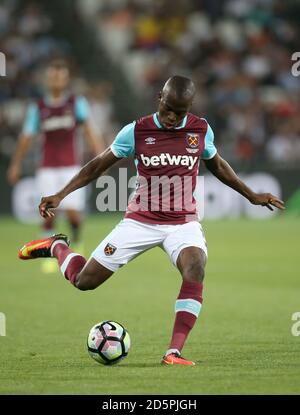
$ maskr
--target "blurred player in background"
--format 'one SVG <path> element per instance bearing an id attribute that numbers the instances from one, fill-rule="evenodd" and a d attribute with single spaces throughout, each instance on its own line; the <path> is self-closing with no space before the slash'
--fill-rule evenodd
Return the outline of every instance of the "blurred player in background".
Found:
<path id="1" fill-rule="evenodd" d="M 23 128 L 8 170 L 8 181 L 13 185 L 19 180 L 21 173 L 21 164 L 32 143 L 34 136 L 40 133 L 42 138 L 41 157 L 40 164 L 36 172 L 38 190 L 40 195 L 44 194 L 46 190 L 51 193 L 57 192 L 65 182 L 71 179 L 80 169 L 80 159 L 76 143 L 76 132 L 79 126 L 83 127 L 84 136 L 92 154 L 97 155 L 104 149 L 103 140 L 98 138 L 91 125 L 89 113 L 89 106 L 85 97 L 73 95 L 69 90 L 70 72 L 67 62 L 61 59 L 55 59 L 46 67 L 46 84 L 47 90 L 44 97 L 31 104 L 28 108 Z M 64 200 L 60 207 L 65 214 L 70 224 L 72 231 L 72 237 L 80 252 L 80 228 L 82 219 L 81 214 L 85 205 L 85 194 L 83 189 L 79 189 Z M 43 236 L 47 237 L 54 233 L 54 217 L 48 217 L 42 224 Z M 53 272 L 56 268 L 51 260 L 43 263 L 42 269 L 46 272 Z"/>

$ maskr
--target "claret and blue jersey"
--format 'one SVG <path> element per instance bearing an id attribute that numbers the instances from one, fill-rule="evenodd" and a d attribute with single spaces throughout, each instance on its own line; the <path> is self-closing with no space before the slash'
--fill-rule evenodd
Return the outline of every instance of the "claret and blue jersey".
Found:
<path id="1" fill-rule="evenodd" d="M 111 146 L 112 151 L 116 157 L 121 158 L 128 157 L 135 154 L 135 131 L 136 121 L 133 122 L 123 127 L 117 135 L 114 141 Z M 205 135 L 204 142 L 204 146 L 201 158 L 205 160 L 213 158 L 217 151 L 214 144 L 214 134 L 212 129 L 204 118 L 198 118 L 206 122 L 207 128 Z M 158 114 L 154 113 L 151 117 L 152 117 L 154 123 L 153 128 L 155 130 L 162 130 L 166 132 L 161 125 L 158 118 Z M 172 129 L 172 133 L 186 128 L 188 117 L 194 114 L 189 114 L 185 116 L 180 126 L 176 127 L 175 131 Z M 148 139 L 148 143 L 154 144 L 155 141 L 149 140 Z M 172 138 L 175 138 L 173 134 Z"/>
<path id="2" fill-rule="evenodd" d="M 149 223 L 159 223 L 178 224 L 197 219 L 196 205 L 193 197 L 201 158 L 207 160 L 213 158 L 217 151 L 214 144 L 214 133 L 206 120 L 198 117 L 191 113 L 185 116 L 181 124 L 173 130 L 164 129 L 159 122 L 158 114 L 156 113 L 140 119 L 127 125 L 119 132 L 111 146 L 111 150 L 117 158 L 122 158 L 134 155 L 138 176 L 138 186 L 135 196 L 129 204 L 125 217 Z M 170 202 L 169 209 L 163 209 L 164 201 L 160 193 L 157 209 L 150 208 L 149 204 L 153 198 L 152 186 L 154 177 L 159 178 L 166 177 L 172 181 L 170 193 Z M 191 194 L 193 206 L 192 210 L 183 207 L 179 210 L 176 206 L 176 191 L 181 185 L 182 193 L 186 193 L 186 182 L 191 184 Z M 138 203 L 146 191 L 148 203 L 147 208 Z"/>

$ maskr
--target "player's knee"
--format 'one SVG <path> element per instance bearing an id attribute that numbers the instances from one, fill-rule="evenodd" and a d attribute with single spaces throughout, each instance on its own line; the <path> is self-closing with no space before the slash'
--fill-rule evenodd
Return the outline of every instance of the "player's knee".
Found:
<path id="1" fill-rule="evenodd" d="M 92 290 L 96 288 L 97 287 L 93 282 L 91 279 L 85 277 L 84 279 L 79 273 L 76 279 L 75 280 L 75 284 L 74 282 L 75 287 L 82 291 Z"/>
<path id="2" fill-rule="evenodd" d="M 76 277 L 75 281 L 74 282 L 75 287 L 82 291 L 93 290 L 105 282 L 113 273 L 112 271 L 107 270 L 102 267 L 103 269 L 99 271 L 99 269 L 94 270 L 94 269 L 89 270 L 85 267 Z"/>
<path id="3" fill-rule="evenodd" d="M 183 271 L 182 275 L 185 280 L 196 282 L 202 282 L 204 278 L 205 274 L 205 265 L 203 262 L 201 258 L 192 258 Z"/>

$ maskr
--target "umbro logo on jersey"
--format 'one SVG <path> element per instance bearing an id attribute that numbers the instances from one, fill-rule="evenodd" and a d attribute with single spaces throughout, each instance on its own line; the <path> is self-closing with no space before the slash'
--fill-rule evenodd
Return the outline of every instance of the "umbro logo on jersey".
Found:
<path id="1" fill-rule="evenodd" d="M 156 140 L 154 137 L 149 137 L 145 139 L 146 144 L 151 144 L 149 145 L 154 144 L 155 144 Z"/>
<path id="2" fill-rule="evenodd" d="M 144 165 L 144 166 L 148 167 L 150 166 L 154 167 L 171 165 L 180 166 L 178 165 L 185 166 L 190 170 L 194 167 L 199 157 L 195 156 L 181 155 L 171 155 L 168 153 L 162 153 L 159 155 L 160 156 L 156 155 L 150 157 L 146 156 L 143 154 L 141 154 L 141 159 Z"/>

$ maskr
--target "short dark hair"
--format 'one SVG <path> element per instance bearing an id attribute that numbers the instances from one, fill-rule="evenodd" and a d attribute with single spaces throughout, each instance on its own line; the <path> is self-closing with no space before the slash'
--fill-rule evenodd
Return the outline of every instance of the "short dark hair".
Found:
<path id="1" fill-rule="evenodd" d="M 163 89 L 170 90 L 177 98 L 178 99 L 190 99 L 194 97 L 195 93 L 195 86 L 192 80 L 183 76 L 175 75 L 168 79 L 166 83 L 165 84 Z"/>

